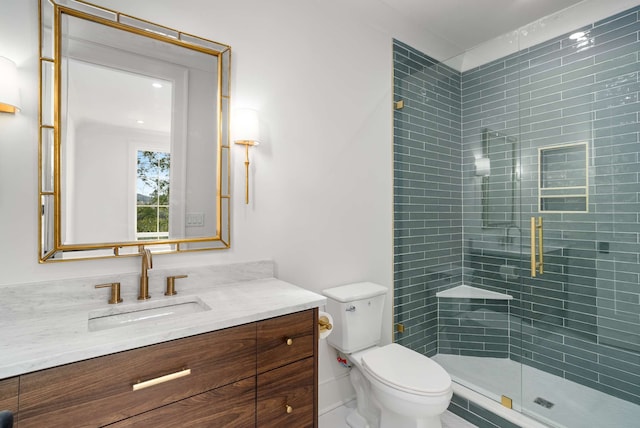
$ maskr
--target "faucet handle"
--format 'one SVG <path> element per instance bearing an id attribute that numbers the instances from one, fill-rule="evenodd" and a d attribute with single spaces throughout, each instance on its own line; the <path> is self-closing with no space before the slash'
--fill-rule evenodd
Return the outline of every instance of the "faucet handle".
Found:
<path id="1" fill-rule="evenodd" d="M 120 294 L 120 283 L 118 282 L 112 282 L 114 283 L 110 283 L 95 285 L 95 288 L 105 288 L 110 287 L 111 289 L 111 293 L 110 298 L 108 301 L 109 304 L 113 304 L 120 303 L 123 301 Z"/>
<path id="2" fill-rule="evenodd" d="M 174 276 L 171 276 L 167 277 L 166 285 L 166 289 L 165 296 L 169 296 L 177 294 L 177 292 L 175 289 L 175 280 L 178 279 L 182 278 L 186 278 L 189 276 L 187 275 L 178 275 Z"/>

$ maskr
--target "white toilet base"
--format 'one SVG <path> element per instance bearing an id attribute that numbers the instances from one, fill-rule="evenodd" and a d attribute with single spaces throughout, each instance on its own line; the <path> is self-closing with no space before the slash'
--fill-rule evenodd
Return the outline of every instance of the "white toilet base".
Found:
<path id="1" fill-rule="evenodd" d="M 391 411 L 380 403 L 377 396 L 383 391 L 374 391 L 370 381 L 361 371 L 358 364 L 354 364 L 351 369 L 350 380 L 356 392 L 356 399 L 357 407 L 350 412 L 345 420 L 350 428 L 442 428 L 440 416 L 446 410 L 451 396 L 444 400 L 437 400 L 442 407 L 429 405 L 429 409 L 435 414 L 424 414 L 410 418 Z M 403 409 L 403 404 L 408 405 L 397 397 L 386 396 L 385 401 L 392 403 L 399 409 Z"/>
<path id="2" fill-rule="evenodd" d="M 396 414 L 385 409 L 383 409 L 381 413 L 381 419 L 380 428 L 442 428 L 441 419 L 439 415 L 433 417 L 416 419 L 412 419 Z"/>
<path id="3" fill-rule="evenodd" d="M 373 428 L 362 415 L 361 416 L 357 409 L 352 409 L 347 416 L 346 420 L 348 427 L 353 428 Z"/>

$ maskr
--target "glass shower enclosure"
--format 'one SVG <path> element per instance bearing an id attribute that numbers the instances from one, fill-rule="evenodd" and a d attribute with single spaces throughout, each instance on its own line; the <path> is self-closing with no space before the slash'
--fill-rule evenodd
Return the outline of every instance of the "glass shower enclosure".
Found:
<path id="1" fill-rule="evenodd" d="M 451 374 L 457 384 L 552 427 L 629 426 L 640 419 L 640 129 L 638 34 L 638 7 L 541 43 L 524 48 L 522 29 L 512 35 L 517 51 L 485 64 L 465 69 L 465 54 L 442 63 L 399 41 L 394 41 L 394 316 L 396 341 L 435 359 Z M 456 394 L 450 409 L 466 417 L 500 426 Z"/>

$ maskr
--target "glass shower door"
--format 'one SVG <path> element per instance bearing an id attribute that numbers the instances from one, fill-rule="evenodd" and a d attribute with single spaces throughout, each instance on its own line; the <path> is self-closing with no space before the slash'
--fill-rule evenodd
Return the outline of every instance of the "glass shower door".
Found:
<path id="1" fill-rule="evenodd" d="M 521 223 L 530 226 L 522 232 L 524 267 L 521 302 L 522 346 L 519 357 L 522 362 L 522 411 L 552 426 L 575 427 L 633 426 L 640 417 L 640 158 L 638 86 L 637 49 L 627 46 L 625 34 L 635 34 L 626 24 L 638 23 L 637 10 L 631 10 L 572 34 L 568 34 L 544 46 L 546 52 L 559 58 L 558 66 L 543 73 L 531 66 L 535 50 L 523 54 L 520 91 L 522 202 Z"/>

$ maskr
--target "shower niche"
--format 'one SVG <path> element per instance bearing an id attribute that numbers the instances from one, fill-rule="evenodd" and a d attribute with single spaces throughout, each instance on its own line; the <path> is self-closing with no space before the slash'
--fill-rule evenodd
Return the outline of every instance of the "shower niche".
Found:
<path id="1" fill-rule="evenodd" d="M 559 145 L 538 148 L 538 175 L 539 179 L 538 204 L 539 212 L 588 212 L 588 164 L 589 156 L 587 142 Z"/>

